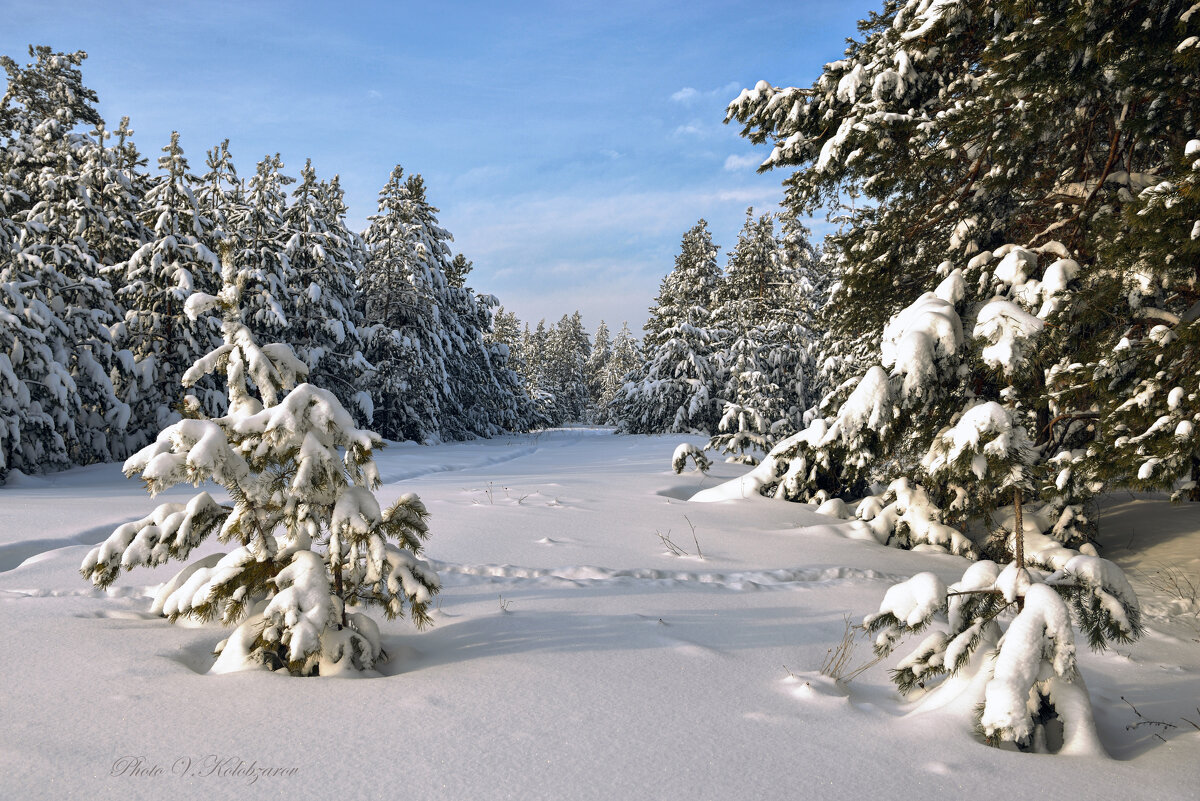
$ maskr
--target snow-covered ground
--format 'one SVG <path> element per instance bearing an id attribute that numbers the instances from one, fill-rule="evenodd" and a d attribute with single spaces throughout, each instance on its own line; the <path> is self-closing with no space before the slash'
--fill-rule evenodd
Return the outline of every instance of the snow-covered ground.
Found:
<path id="1" fill-rule="evenodd" d="M 758 498 L 693 504 L 685 499 L 746 469 L 718 463 L 710 477 L 671 474 L 668 463 L 679 438 L 616 436 L 607 430 L 567 429 L 473 443 L 389 446 L 377 459 L 386 483 L 381 502 L 415 490 L 430 508 L 428 552 L 444 583 L 432 630 L 417 633 L 407 621 L 382 622 L 389 661 L 378 679 L 299 679 L 257 672 L 210 677 L 211 648 L 227 634 L 218 626 L 182 627 L 148 614 L 152 592 L 181 566 L 131 572 L 106 592 L 96 591 L 76 572 L 86 551 L 120 524 L 146 515 L 158 502 L 109 464 L 43 477 L 15 476 L 0 492 L 0 733 L 0 797 L 19 799 L 192 798 L 635 799 L 1011 797 L 1192 799 L 1200 785 L 1200 534 L 1200 507 L 1117 494 L 1106 499 L 1101 546 L 1129 574 L 1147 612 L 1148 634 L 1134 645 L 1094 655 L 1080 642 L 1080 662 L 1109 759 L 1021 754 L 982 746 L 958 711 L 929 709 L 895 694 L 884 662 L 841 684 L 819 673 L 850 621 L 876 610 L 888 585 L 924 570 L 957 581 L 966 563 L 958 557 L 899 551 L 842 535 L 844 524 L 801 505 Z M 860 638 L 849 668 L 871 660 L 870 647 Z"/>

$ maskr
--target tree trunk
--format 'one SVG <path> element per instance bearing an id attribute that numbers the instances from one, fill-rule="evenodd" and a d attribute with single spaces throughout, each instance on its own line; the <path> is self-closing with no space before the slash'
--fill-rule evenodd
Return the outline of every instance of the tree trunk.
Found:
<path id="1" fill-rule="evenodd" d="M 335 591 L 338 598 L 342 601 L 341 608 L 341 622 L 338 628 L 341 630 L 348 625 L 345 608 L 344 587 L 342 573 L 340 566 L 333 567 Z"/>
<path id="2" fill-rule="evenodd" d="M 1188 500 L 1192 502 L 1200 502 L 1200 454 L 1192 454 L 1190 475 L 1193 482 L 1193 485 L 1188 494 Z"/>
<path id="3" fill-rule="evenodd" d="M 1019 569 L 1024 569 L 1024 547 L 1023 524 L 1022 494 L 1020 488 L 1014 488 L 1014 512 L 1015 516 L 1014 525 L 1014 561 Z"/>
<path id="4" fill-rule="evenodd" d="M 1014 489 L 1014 515 L 1013 540 L 1014 560 L 1018 574 L 1025 571 L 1022 495 L 1021 489 L 1018 487 Z M 1018 596 L 1016 600 L 1018 611 L 1023 610 L 1023 596 Z"/>

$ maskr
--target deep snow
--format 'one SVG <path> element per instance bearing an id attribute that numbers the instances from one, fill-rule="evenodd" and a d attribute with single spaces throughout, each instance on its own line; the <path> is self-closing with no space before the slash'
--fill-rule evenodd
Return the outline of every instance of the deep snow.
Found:
<path id="1" fill-rule="evenodd" d="M 954 582 L 968 563 L 955 556 L 898 551 L 844 535 L 847 524 L 802 505 L 754 497 L 692 504 L 686 498 L 747 468 L 717 463 L 711 477 L 672 474 L 669 463 L 679 437 L 616 436 L 604 429 L 565 429 L 472 443 L 391 446 L 378 454 L 385 503 L 414 490 L 431 510 L 428 555 L 444 581 L 433 629 L 419 634 L 407 621 L 381 622 L 388 661 L 378 679 L 296 679 L 265 673 L 207 675 L 213 646 L 229 633 L 218 626 L 178 627 L 148 613 L 155 589 L 183 565 L 131 572 L 106 592 L 96 591 L 77 574 L 84 553 L 122 523 L 147 515 L 159 501 L 187 498 L 187 486 L 153 499 L 112 464 L 41 477 L 15 476 L 0 492 L 0 676 L 0 796 L 7 798 L 542 798 L 605 799 L 1018 797 L 1192 798 L 1200 779 L 1200 619 L 1198 599 L 1163 585 L 1171 577 L 1200 584 L 1200 507 L 1120 494 L 1107 497 L 1102 522 L 1102 553 L 1125 568 L 1143 603 L 1149 633 L 1138 643 L 1095 655 L 1078 639 L 1080 666 L 1109 758 L 1024 755 L 988 748 L 973 736 L 968 711 L 898 697 L 883 663 L 840 685 L 818 672 L 851 621 L 877 610 L 888 586 L 925 570 Z M 870 661 L 870 645 L 861 637 L 850 666 Z M 210 542 L 197 555 L 224 549 Z"/>

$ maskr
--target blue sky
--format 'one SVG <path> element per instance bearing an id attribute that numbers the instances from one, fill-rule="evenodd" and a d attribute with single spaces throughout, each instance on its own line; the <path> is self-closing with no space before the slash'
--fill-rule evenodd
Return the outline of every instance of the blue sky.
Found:
<path id="1" fill-rule="evenodd" d="M 725 104 L 761 78 L 778 85 L 810 84 L 825 62 L 839 58 L 857 20 L 879 4 L 870 2 L 534 2 L 255 2 L 0 0 L 0 51 L 24 63 L 28 43 L 88 52 L 84 80 L 100 97 L 100 111 L 111 126 L 129 114 L 139 148 L 153 159 L 176 129 L 194 169 L 202 167 L 205 150 L 227 137 L 240 173 L 247 176 L 265 154 L 279 152 L 291 176 L 311 157 L 320 176 L 341 175 L 356 230 L 374 213 L 377 193 L 395 164 L 423 175 L 441 222 L 455 235 L 454 247 L 476 263 L 470 283 L 533 323 L 580 309 L 590 330 L 602 317 L 616 330 L 624 319 L 638 332 L 663 276 L 670 270 L 684 230 L 706 217 L 723 257 L 734 244 L 747 208 L 776 210 L 785 173 L 755 174 L 754 167 L 768 152 L 738 137 L 738 127 L 722 125 Z"/>

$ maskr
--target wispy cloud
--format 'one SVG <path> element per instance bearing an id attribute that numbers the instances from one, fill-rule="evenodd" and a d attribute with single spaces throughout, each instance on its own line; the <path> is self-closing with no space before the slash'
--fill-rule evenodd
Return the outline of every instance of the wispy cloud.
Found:
<path id="1" fill-rule="evenodd" d="M 724 170 L 732 172 L 737 172 L 757 167 L 761 162 L 760 157 L 754 154 L 748 154 L 744 155 L 729 155 L 724 162 Z"/>
<path id="2" fill-rule="evenodd" d="M 706 133 L 705 128 L 701 123 L 695 122 L 691 122 L 676 127 L 672 133 L 676 136 L 701 136 Z"/>
<path id="3" fill-rule="evenodd" d="M 469 169 L 455 176 L 451 181 L 447 189 L 447 194 L 463 192 L 471 192 L 487 187 L 493 186 L 504 180 L 511 174 L 512 170 L 509 165 L 501 164 L 483 164 Z"/>
<path id="4" fill-rule="evenodd" d="M 546 196 L 534 194 L 442 205 L 441 222 L 455 234 L 454 248 L 474 261 L 473 286 L 482 291 L 493 292 L 523 319 L 556 318 L 583 306 L 588 325 L 593 327 L 601 316 L 610 322 L 628 320 L 635 329 L 642 325 L 661 278 L 671 269 L 681 235 L 700 218 L 708 219 L 715 242 L 726 251 L 734 245 L 748 205 L 764 211 L 775 210 L 783 192 L 773 180 L 760 186 L 743 186 L 597 193 L 585 192 Z"/>
<path id="5" fill-rule="evenodd" d="M 682 88 L 671 95 L 670 99 L 674 102 L 689 105 L 704 100 L 714 100 L 719 99 L 726 102 L 734 97 L 741 87 L 735 80 L 724 85 L 713 89 L 702 91 L 690 86 Z"/>
<path id="6" fill-rule="evenodd" d="M 579 263 L 579 259 L 558 255 L 548 259 L 551 242 L 557 252 L 564 241 L 578 242 L 573 252 L 595 254 L 597 242 L 601 251 L 624 250 L 632 240 L 666 238 L 670 244 L 701 216 L 714 221 L 722 214 L 729 214 L 739 222 L 746 205 L 775 206 L 783 194 L 776 184 L 755 187 L 742 187 L 621 192 L 598 195 L 593 194 L 544 196 L 525 195 L 500 201 L 478 201 L 446 206 L 442 221 L 455 232 L 457 243 L 473 259 L 508 254 L 522 259 L 532 272 L 547 270 L 550 263 Z"/>
<path id="7" fill-rule="evenodd" d="M 693 87 L 685 87 L 671 95 L 671 100 L 680 103 L 689 103 L 699 97 L 701 93 Z"/>

